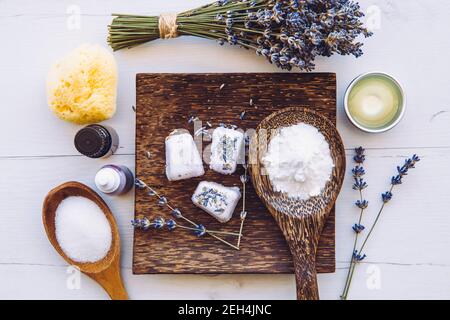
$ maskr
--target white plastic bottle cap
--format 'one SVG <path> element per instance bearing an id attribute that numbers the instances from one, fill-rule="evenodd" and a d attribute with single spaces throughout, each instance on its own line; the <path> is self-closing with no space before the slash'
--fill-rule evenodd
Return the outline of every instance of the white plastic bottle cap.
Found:
<path id="1" fill-rule="evenodd" d="M 120 184 L 120 178 L 119 173 L 115 170 L 111 168 L 101 168 L 97 173 L 95 177 L 95 182 L 96 186 L 101 192 L 106 193 L 111 193 L 117 190 Z"/>

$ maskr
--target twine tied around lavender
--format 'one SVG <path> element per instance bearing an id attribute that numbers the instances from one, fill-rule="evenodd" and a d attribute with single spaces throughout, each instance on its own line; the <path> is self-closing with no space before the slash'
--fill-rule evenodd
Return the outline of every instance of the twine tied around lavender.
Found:
<path id="1" fill-rule="evenodd" d="M 164 13 L 159 16 L 158 22 L 159 36 L 162 39 L 167 39 L 174 38 L 178 36 L 177 29 L 178 29 L 177 20 L 177 14 L 175 13 Z"/>

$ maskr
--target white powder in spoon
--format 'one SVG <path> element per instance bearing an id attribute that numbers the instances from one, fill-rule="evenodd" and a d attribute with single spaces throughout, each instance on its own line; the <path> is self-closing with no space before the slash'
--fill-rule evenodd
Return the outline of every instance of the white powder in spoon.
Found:
<path id="1" fill-rule="evenodd" d="M 279 132 L 270 140 L 267 152 L 262 160 L 272 185 L 275 191 L 286 193 L 290 197 L 305 200 L 311 197 L 320 195 L 327 182 L 329 181 L 334 165 L 330 153 L 329 145 L 322 134 L 314 127 L 305 123 L 301 123 L 289 127 L 281 128 Z"/>
<path id="2" fill-rule="evenodd" d="M 96 203 L 86 197 L 78 196 L 70 196 L 62 201 L 57 208 L 55 218 L 56 238 L 64 253 L 73 260 L 80 263 L 93 262 L 100 260 L 106 256 L 111 246 L 112 238 L 111 226 L 104 213 Z"/>

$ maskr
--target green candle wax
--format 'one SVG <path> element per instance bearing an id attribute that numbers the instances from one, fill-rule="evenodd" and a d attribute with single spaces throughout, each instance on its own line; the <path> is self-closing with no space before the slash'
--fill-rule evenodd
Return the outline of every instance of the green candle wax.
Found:
<path id="1" fill-rule="evenodd" d="M 393 123 L 397 118 L 403 103 L 402 92 L 396 82 L 389 78 L 381 75 L 371 74 L 358 80 L 351 90 L 348 97 L 348 109 L 354 120 L 364 127 L 372 129 L 378 129 L 386 127 Z"/>

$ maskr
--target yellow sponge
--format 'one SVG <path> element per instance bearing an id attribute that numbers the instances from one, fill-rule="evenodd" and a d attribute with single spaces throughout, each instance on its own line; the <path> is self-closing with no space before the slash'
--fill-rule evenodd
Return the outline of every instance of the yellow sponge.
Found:
<path id="1" fill-rule="evenodd" d="M 115 60 L 112 54 L 104 48 L 98 45 L 92 45 L 86 44 L 77 48 L 55 64 L 50 70 L 47 81 L 47 92 L 48 104 L 57 116 L 64 120 L 80 124 L 86 124 L 99 122 L 111 118 L 114 114 L 116 110 L 117 72 L 117 68 Z"/>

